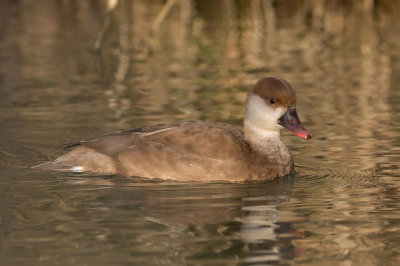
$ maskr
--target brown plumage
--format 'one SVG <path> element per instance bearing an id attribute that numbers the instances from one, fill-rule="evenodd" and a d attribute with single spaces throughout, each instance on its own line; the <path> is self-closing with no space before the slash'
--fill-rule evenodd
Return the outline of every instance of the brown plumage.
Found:
<path id="1" fill-rule="evenodd" d="M 35 167 L 47 170 L 78 171 L 108 174 L 119 174 L 123 175 L 186 181 L 214 181 L 219 180 L 237 182 L 269 179 L 290 174 L 293 170 L 293 162 L 287 147 L 279 140 L 279 133 L 282 126 L 307 139 L 311 137 L 310 133 L 304 130 L 296 113 L 294 118 L 296 98 L 293 88 L 286 81 L 274 78 L 263 78 L 250 91 L 246 101 L 246 111 L 244 132 L 230 124 L 213 122 L 193 121 L 171 124 L 162 124 L 146 126 L 105 135 L 91 140 L 65 144 L 64 148 L 73 148 L 73 150 L 53 161 Z"/>

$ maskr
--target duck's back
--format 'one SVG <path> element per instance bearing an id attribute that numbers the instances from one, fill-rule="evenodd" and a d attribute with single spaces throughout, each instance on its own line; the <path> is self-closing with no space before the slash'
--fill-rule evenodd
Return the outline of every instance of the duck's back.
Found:
<path id="1" fill-rule="evenodd" d="M 249 163 L 251 152 L 248 144 L 244 141 L 243 132 L 239 129 L 228 124 L 196 121 L 186 122 L 166 125 L 166 124 L 147 126 L 135 129 L 118 132 L 87 141 L 68 144 L 64 147 L 75 147 L 72 151 L 62 156 L 53 162 L 41 166 L 41 168 L 60 170 L 91 171 L 99 173 L 114 174 L 120 174 L 131 176 L 179 180 L 218 180 L 241 181 L 249 179 L 251 174 Z"/>

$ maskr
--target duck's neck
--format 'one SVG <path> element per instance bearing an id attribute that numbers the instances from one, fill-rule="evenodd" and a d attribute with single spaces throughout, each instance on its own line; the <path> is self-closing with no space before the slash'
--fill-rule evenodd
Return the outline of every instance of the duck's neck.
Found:
<path id="1" fill-rule="evenodd" d="M 269 175 L 274 176 L 283 176 L 292 173 L 294 168 L 292 157 L 287 147 L 280 139 L 280 129 L 273 130 L 269 130 L 266 128 L 257 127 L 257 124 L 253 123 L 245 119 L 244 124 L 244 140 L 250 145 L 252 152 L 255 156 L 251 159 L 256 162 L 252 166 L 254 171 L 262 175 L 268 172 Z"/>
<path id="2" fill-rule="evenodd" d="M 247 119 L 244 119 L 244 136 L 245 140 L 249 143 L 252 149 L 260 152 L 265 153 L 273 152 L 280 146 L 285 146 L 280 139 L 280 129 L 268 129 L 259 127 Z"/>

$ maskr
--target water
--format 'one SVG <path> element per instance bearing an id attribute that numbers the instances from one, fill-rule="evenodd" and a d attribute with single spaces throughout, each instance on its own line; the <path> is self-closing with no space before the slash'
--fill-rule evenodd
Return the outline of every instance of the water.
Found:
<path id="1" fill-rule="evenodd" d="M 340 265 L 398 265 L 400 261 L 400 202 L 399 198 L 400 110 L 400 23 L 397 16 L 400 6 L 396 1 L 359 1 L 352 3 L 337 1 L 250 1 L 176 1 L 165 18 L 156 20 L 164 1 L 120 1 L 110 18 L 109 27 L 99 54 L 93 52 L 94 43 L 106 19 L 106 1 L 44 1 L 1 1 L 0 6 L 0 260 L 2 265 Z M 282 137 L 294 157 L 297 172 L 292 176 L 266 182 L 250 184 L 164 182 L 114 176 L 94 176 L 36 171 L 28 167 L 54 158 L 62 153 L 56 146 L 71 141 L 90 138 L 106 133 L 147 124 L 197 119 L 229 122 L 241 126 L 243 103 L 248 87 L 263 76 L 277 76 L 287 79 L 297 91 L 298 113 L 303 123 L 315 136 L 309 143 L 285 131 Z"/>

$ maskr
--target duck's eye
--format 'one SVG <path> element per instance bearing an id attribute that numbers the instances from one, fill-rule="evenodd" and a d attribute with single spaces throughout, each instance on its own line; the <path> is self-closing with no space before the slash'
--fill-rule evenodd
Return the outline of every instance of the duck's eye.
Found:
<path id="1" fill-rule="evenodd" d="M 276 101 L 275 98 L 270 98 L 270 102 L 271 104 L 275 104 Z"/>

